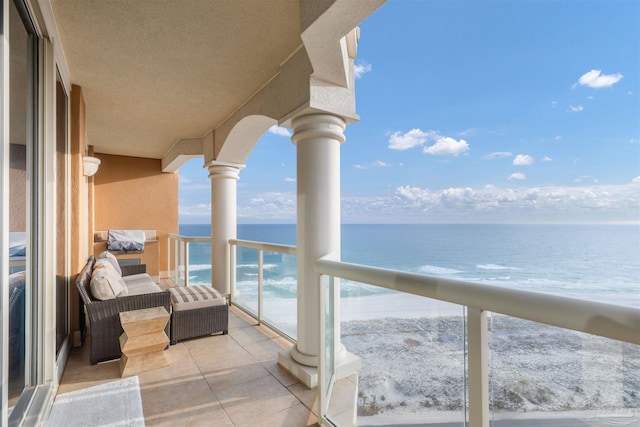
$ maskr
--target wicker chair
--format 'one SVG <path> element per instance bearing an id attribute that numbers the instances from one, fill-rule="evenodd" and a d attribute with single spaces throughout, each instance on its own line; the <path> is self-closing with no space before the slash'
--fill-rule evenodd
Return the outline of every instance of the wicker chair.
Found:
<path id="1" fill-rule="evenodd" d="M 121 354 L 119 338 L 123 331 L 120 323 L 119 312 L 162 306 L 170 313 L 171 309 L 170 295 L 167 291 L 120 297 L 110 300 L 99 301 L 93 298 L 89 287 L 95 259 L 92 255 L 76 279 L 76 285 L 81 297 L 80 325 L 82 337 L 84 337 L 84 307 L 88 315 L 91 340 L 90 363 L 94 365 L 103 361 L 120 358 Z M 144 264 L 128 266 L 121 266 L 123 276 L 147 272 Z M 169 324 L 164 331 L 169 335 Z"/>

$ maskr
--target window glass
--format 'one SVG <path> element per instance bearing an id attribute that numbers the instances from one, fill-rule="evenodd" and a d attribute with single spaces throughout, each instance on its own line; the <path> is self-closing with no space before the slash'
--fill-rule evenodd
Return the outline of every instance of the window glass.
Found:
<path id="1" fill-rule="evenodd" d="M 13 407 L 27 383 L 26 342 L 26 327 L 29 310 L 28 298 L 32 295 L 29 288 L 28 257 L 30 253 L 29 206 L 30 191 L 28 187 L 31 170 L 29 166 L 32 147 L 32 120 L 31 113 L 33 105 L 29 98 L 33 92 L 28 88 L 32 81 L 32 39 L 26 28 L 15 4 L 11 2 L 9 8 L 10 12 L 9 21 L 9 92 L 10 104 L 9 141 L 10 145 L 9 178 L 9 293 L 8 297 L 9 303 L 8 387 L 9 407 Z"/>

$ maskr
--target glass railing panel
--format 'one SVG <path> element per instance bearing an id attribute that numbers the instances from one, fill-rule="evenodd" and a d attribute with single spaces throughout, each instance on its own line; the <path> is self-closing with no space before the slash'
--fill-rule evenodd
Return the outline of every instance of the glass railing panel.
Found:
<path id="1" fill-rule="evenodd" d="M 385 425 L 438 426 L 464 426 L 466 415 L 466 384 L 465 341 L 466 321 L 463 307 L 426 298 L 383 289 L 375 286 L 345 280 L 341 280 L 341 341 L 348 351 L 361 358 L 361 368 L 358 374 L 357 413 L 357 426 Z"/>
<path id="2" fill-rule="evenodd" d="M 297 256 L 273 251 L 263 251 L 263 301 L 262 312 L 263 320 L 285 333 L 293 339 L 297 339 Z"/>
<path id="3" fill-rule="evenodd" d="M 257 249 L 238 246 L 235 246 L 236 256 L 236 281 L 235 292 L 232 298 L 233 304 L 242 308 L 257 317 L 258 315 L 258 275 L 259 277 L 258 255 L 259 251 Z"/>
<path id="4" fill-rule="evenodd" d="M 493 313 L 490 319 L 490 403 L 492 410 L 493 425 L 500 426 L 531 423 L 544 421 L 546 425 L 640 425 L 640 346 Z"/>
<path id="5" fill-rule="evenodd" d="M 211 244 L 209 240 L 208 242 L 188 242 L 189 248 L 188 252 L 189 258 L 187 267 L 188 271 L 189 285 L 211 285 L 212 281 L 212 270 L 211 263 L 212 259 L 211 250 Z"/>

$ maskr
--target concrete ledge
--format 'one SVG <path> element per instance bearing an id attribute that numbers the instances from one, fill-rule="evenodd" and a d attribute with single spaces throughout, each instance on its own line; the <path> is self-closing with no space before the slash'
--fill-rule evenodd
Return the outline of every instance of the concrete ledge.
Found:
<path id="1" fill-rule="evenodd" d="M 318 368 L 306 366 L 300 364 L 292 358 L 291 351 L 283 351 L 278 353 L 278 364 L 288 371 L 309 388 L 315 388 L 318 384 Z M 340 358 L 337 362 L 336 371 L 336 380 L 342 379 L 354 374 L 357 374 L 361 367 L 361 358 L 347 351 L 341 353 Z"/>

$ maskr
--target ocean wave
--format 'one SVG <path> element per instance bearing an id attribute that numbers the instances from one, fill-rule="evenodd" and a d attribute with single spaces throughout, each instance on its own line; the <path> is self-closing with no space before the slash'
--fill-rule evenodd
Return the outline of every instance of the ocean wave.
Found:
<path id="1" fill-rule="evenodd" d="M 192 272 L 198 271 L 209 270 L 211 269 L 211 264 L 190 264 L 189 267 L 189 271 Z"/>
<path id="2" fill-rule="evenodd" d="M 505 266 L 494 264 L 479 264 L 475 266 L 477 267 L 475 268 L 486 270 L 521 270 L 520 268 L 514 267 Z"/>
<path id="3" fill-rule="evenodd" d="M 236 266 L 238 269 L 245 268 L 257 269 L 259 264 L 255 263 L 257 264 L 239 264 Z M 263 268 L 264 270 L 268 270 L 276 268 L 280 265 L 277 264 L 263 264 Z"/>
<path id="4" fill-rule="evenodd" d="M 430 265 L 426 265 L 420 266 L 417 270 L 421 273 L 427 274 L 440 275 L 453 275 L 457 274 L 462 273 L 462 271 L 454 269 L 449 268 Z"/>

